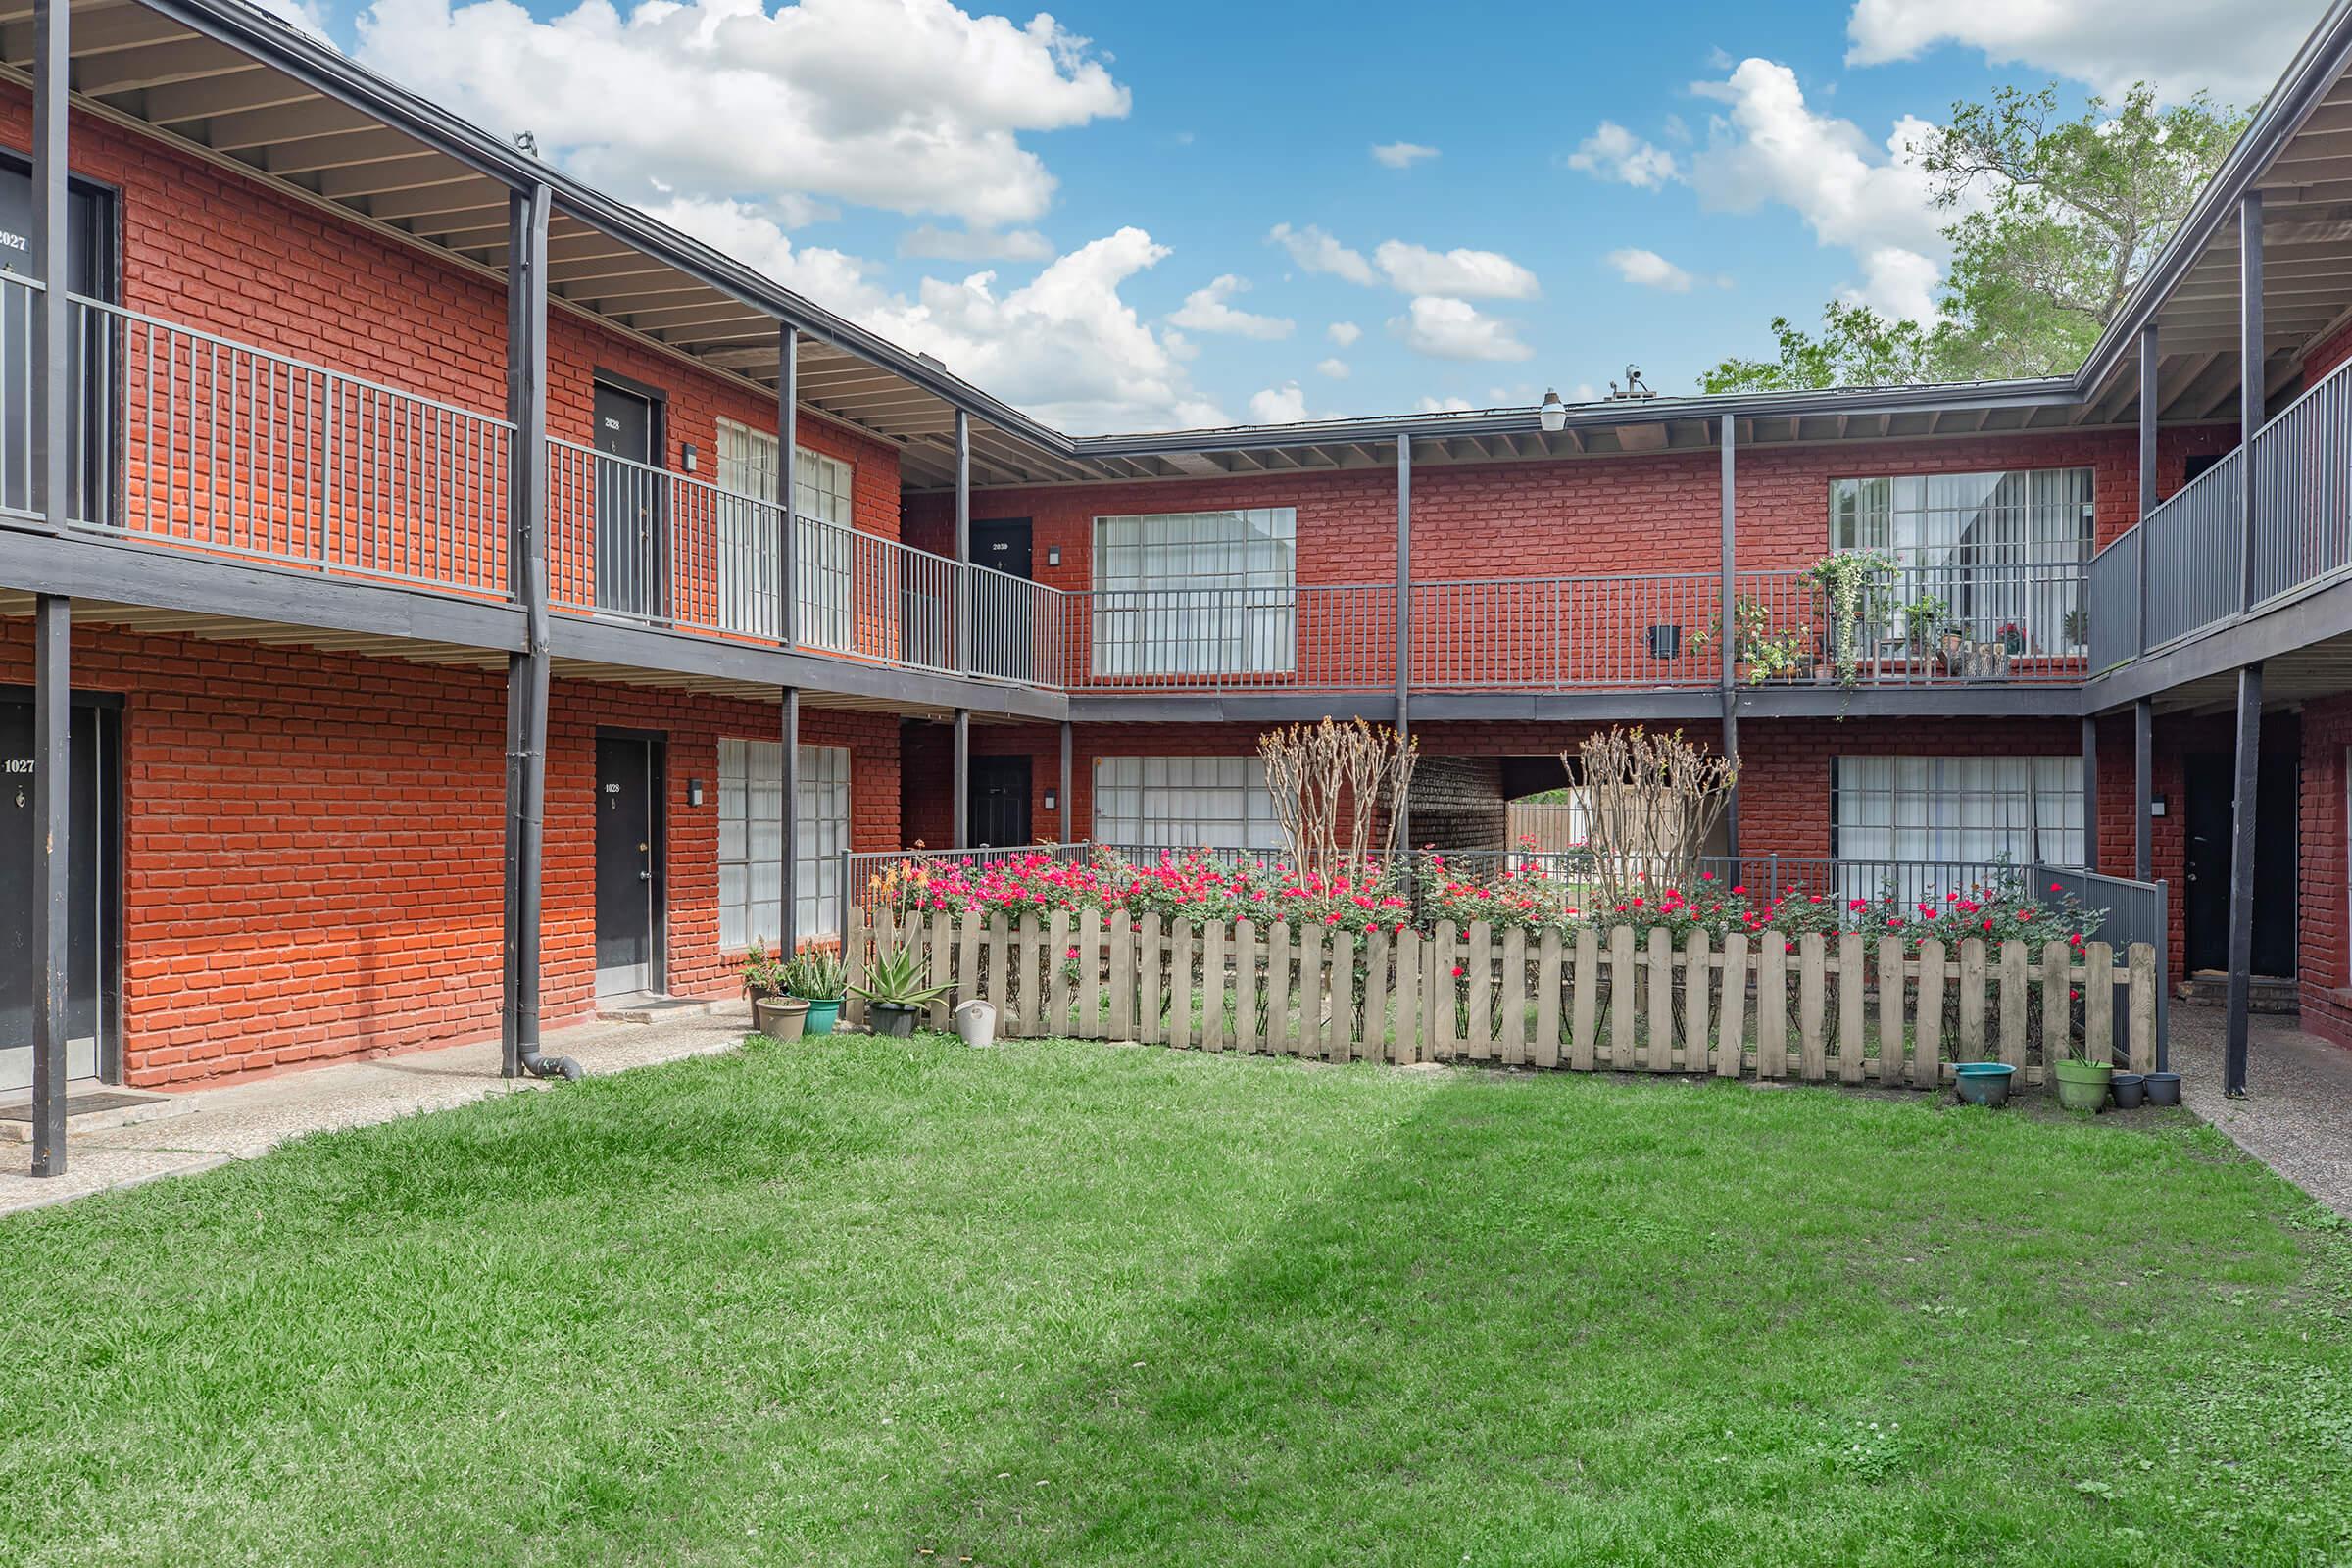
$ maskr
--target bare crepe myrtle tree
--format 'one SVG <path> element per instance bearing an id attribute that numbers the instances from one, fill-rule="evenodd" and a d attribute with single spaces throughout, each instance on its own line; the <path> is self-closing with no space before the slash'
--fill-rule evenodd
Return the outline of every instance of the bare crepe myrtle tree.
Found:
<path id="1" fill-rule="evenodd" d="M 1275 810 L 1295 871 L 1329 878 L 1342 876 L 1360 881 L 1376 866 L 1384 868 L 1396 862 L 1399 813 L 1391 807 L 1406 796 L 1417 753 L 1417 742 L 1401 738 L 1392 726 L 1326 718 L 1314 725 L 1297 724 L 1262 734 L 1258 743 Z"/>
<path id="2" fill-rule="evenodd" d="M 1737 765 L 1727 758 L 1704 752 L 1685 741 L 1680 730 L 1658 735 L 1639 726 L 1628 730 L 1616 728 L 1587 738 L 1576 753 L 1563 754 L 1563 760 L 1582 776 L 1588 806 L 1589 841 L 1605 908 L 1662 887 L 1693 889 L 1704 845 L 1725 811 L 1738 777 Z"/>

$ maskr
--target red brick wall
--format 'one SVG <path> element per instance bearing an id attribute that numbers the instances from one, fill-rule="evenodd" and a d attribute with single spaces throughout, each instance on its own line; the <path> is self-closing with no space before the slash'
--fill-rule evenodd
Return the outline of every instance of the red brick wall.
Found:
<path id="1" fill-rule="evenodd" d="M 119 191 L 122 304 L 132 309 L 490 414 L 505 412 L 505 284 L 285 196 L 253 179 L 78 112 L 71 127 L 74 172 Z M 680 447 L 691 441 L 701 454 L 700 476 L 714 477 L 716 419 L 723 415 L 764 429 L 775 421 L 773 398 L 657 351 L 643 341 L 559 309 L 550 316 L 550 433 L 581 442 L 591 438 L 592 371 L 610 368 L 668 393 L 666 465 L 679 467 Z M 896 451 L 885 442 L 808 415 L 799 425 L 804 445 L 856 465 L 854 503 L 858 528 L 896 538 L 901 517 Z M 29 146 L 29 92 L 0 83 L 0 143 L 21 152 Z"/>
<path id="2" fill-rule="evenodd" d="M 293 649 L 82 628 L 74 634 L 74 685 L 122 695 L 124 1050 L 129 1082 L 156 1084 L 480 1037 L 498 1029 L 504 808 L 505 683 L 499 675 Z M 776 712 L 765 704 L 560 681 L 552 697 L 545 895 L 545 1013 L 552 1024 L 582 1016 L 593 1004 L 593 733 L 598 723 L 667 731 L 670 987 L 688 995 L 728 991 L 734 964 L 716 947 L 716 742 L 722 735 L 773 738 Z M 805 740 L 852 747 L 854 836 L 860 850 L 899 843 L 897 719 L 886 715 L 806 710 Z M 0 681 L 30 680 L 28 621 L 0 621 Z M 687 779 L 706 781 L 706 805 L 687 806 Z"/>

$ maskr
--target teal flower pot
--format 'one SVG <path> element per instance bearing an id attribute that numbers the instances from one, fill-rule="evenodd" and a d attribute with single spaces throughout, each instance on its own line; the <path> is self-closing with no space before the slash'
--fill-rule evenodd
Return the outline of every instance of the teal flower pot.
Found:
<path id="1" fill-rule="evenodd" d="M 1958 1063 L 1955 1070 L 1958 1095 L 1962 1102 L 1993 1107 L 2006 1104 L 2016 1070 L 2011 1064 L 1994 1062 Z"/>
<path id="2" fill-rule="evenodd" d="M 828 1036 L 834 1030 L 845 999 L 837 997 L 830 999 L 808 999 L 808 1011 L 804 1033 L 805 1037 Z"/>

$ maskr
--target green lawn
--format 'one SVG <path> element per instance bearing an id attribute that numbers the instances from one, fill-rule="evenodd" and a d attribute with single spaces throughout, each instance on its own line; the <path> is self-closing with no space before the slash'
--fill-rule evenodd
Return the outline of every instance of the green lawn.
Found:
<path id="1" fill-rule="evenodd" d="M 2352 1239 L 2300 1197 L 2188 1122 L 1984 1112 L 1820 1089 L 1313 1065 L 1054 1042 L 973 1053 L 939 1038 L 771 1046 L 305 1142 L 253 1164 L 0 1221 L 0 1561 L 30 1564 L 423 1563 L 1539 1564 L 2325 1563 L 2352 1561 Z"/>

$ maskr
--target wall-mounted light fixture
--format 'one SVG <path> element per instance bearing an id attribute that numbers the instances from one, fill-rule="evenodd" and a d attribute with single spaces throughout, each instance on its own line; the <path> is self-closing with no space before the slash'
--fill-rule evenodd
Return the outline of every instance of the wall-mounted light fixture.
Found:
<path id="1" fill-rule="evenodd" d="M 682 445 L 682 464 L 684 471 L 692 473 L 698 470 L 698 450 L 691 442 Z"/>
<path id="2" fill-rule="evenodd" d="M 2148 813 L 2151 817 L 2163 817 L 2167 815 L 2167 799 L 2165 795 L 2158 794 L 2152 796 L 2149 803 Z"/>
<path id="3" fill-rule="evenodd" d="M 688 779 L 688 803 L 690 807 L 700 808 L 704 804 L 704 782 L 698 777 Z"/>
<path id="4" fill-rule="evenodd" d="M 1547 433 L 1557 433 L 1565 428 L 1567 409 L 1556 390 L 1548 389 L 1538 411 L 1541 429 Z"/>
<path id="5" fill-rule="evenodd" d="M 1059 566 L 1061 563 L 1061 553 L 1059 547 L 1050 545 L 1047 550 L 1047 564 L 1051 566 Z"/>
<path id="6" fill-rule="evenodd" d="M 1043 808 L 1050 811 L 1058 809 L 1058 799 L 1056 790 L 1049 788 L 1043 794 Z"/>

